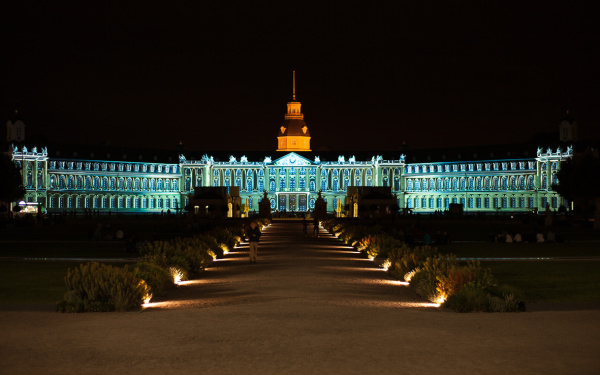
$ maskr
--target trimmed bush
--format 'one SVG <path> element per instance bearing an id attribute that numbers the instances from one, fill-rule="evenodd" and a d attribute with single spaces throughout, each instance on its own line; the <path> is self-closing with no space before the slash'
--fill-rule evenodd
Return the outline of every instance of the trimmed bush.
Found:
<path id="1" fill-rule="evenodd" d="M 175 287 L 171 273 L 167 270 L 155 264 L 146 262 L 141 262 L 136 265 L 136 276 L 145 281 L 150 288 L 153 297 L 163 296 L 167 291 Z"/>
<path id="2" fill-rule="evenodd" d="M 474 285 L 466 285 L 455 294 L 449 296 L 442 306 L 446 308 L 449 308 L 458 312 L 484 312 L 489 310 L 489 294 L 484 290 Z"/>
<path id="3" fill-rule="evenodd" d="M 432 302 L 439 302 L 441 298 L 447 297 L 441 293 L 438 287 L 438 277 L 447 273 L 449 269 L 457 264 L 455 255 L 447 255 L 443 256 L 439 255 L 436 257 L 428 257 L 418 269 L 415 273 L 410 282 L 410 286 L 414 288 L 417 293 L 422 297 L 427 299 Z"/>
<path id="4" fill-rule="evenodd" d="M 405 244 L 400 247 L 396 248 L 389 253 L 390 265 L 391 265 L 388 271 L 394 278 L 406 280 L 406 275 L 417 270 L 418 268 L 422 267 L 427 258 L 431 258 L 438 255 L 438 249 L 427 245 L 416 247 L 412 249 Z"/>
<path id="5" fill-rule="evenodd" d="M 69 269 L 65 281 L 67 288 L 63 301 L 57 305 L 60 312 L 88 312 L 111 311 L 125 311 L 135 309 L 139 309 L 146 299 L 150 298 L 150 290 L 145 281 L 135 276 L 135 271 L 131 272 L 127 266 L 120 268 L 94 262 L 92 263 L 82 264 L 77 268 Z"/>

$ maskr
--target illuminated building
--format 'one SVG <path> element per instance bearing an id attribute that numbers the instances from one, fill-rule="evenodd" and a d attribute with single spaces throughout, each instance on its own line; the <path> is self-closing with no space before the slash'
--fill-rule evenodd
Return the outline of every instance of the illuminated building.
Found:
<path id="1" fill-rule="evenodd" d="M 359 160 L 353 155 L 327 157 L 323 154 L 306 156 L 310 151 L 310 135 L 294 89 L 292 101 L 288 103 L 284 122 L 279 131 L 277 153 L 285 152 L 273 160 L 268 156 L 253 160 L 244 155 L 232 156 L 224 162 L 206 154 L 196 160 L 182 155 L 167 162 L 135 160 L 91 153 L 49 156 L 47 148 L 29 150 L 24 146 L 11 148 L 12 158 L 21 170 L 26 191 L 25 201 L 39 204 L 43 210 L 50 212 L 93 210 L 129 213 L 152 213 L 170 210 L 177 211 L 187 206 L 195 187 L 237 187 L 243 212 L 258 212 L 258 204 L 266 190 L 272 210 L 303 212 L 312 210 L 319 191 L 327 203 L 327 211 L 332 212 L 347 209 L 346 215 L 355 216 L 360 207 L 351 207 L 346 198 L 348 187 L 389 187 L 400 208 L 425 213 L 447 210 L 451 204 L 461 204 L 465 212 L 525 212 L 544 209 L 547 205 L 553 210 L 567 203 L 552 189 L 561 162 L 572 156 L 572 149 L 538 149 L 536 155 L 513 157 L 488 157 L 458 158 L 447 161 L 445 155 L 438 160 L 410 161 L 403 155 L 387 158 L 377 154 Z M 24 124 L 20 123 L 16 127 L 11 121 L 9 129 L 12 133 L 22 135 Z"/>

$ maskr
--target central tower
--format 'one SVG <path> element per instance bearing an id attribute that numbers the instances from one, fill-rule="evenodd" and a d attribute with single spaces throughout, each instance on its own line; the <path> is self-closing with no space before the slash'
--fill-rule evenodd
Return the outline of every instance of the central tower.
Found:
<path id="1" fill-rule="evenodd" d="M 311 151 L 310 146 L 310 141 L 311 137 L 306 124 L 304 121 L 304 117 L 301 111 L 301 103 L 296 100 L 295 87 L 295 71 L 293 71 L 293 92 L 292 101 L 287 103 L 287 112 L 284 121 L 279 130 L 278 137 L 278 147 L 277 151 L 282 151 L 286 152 L 291 151 Z"/>

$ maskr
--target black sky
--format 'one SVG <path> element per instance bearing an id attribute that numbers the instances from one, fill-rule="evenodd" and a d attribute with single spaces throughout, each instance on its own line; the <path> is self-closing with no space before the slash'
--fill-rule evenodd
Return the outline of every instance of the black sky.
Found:
<path id="1" fill-rule="evenodd" d="M 31 134 L 46 134 L 50 141 L 95 144 L 109 140 L 110 144 L 170 148 L 182 141 L 189 150 L 275 150 L 276 136 L 291 95 L 291 71 L 297 70 L 297 92 L 311 134 L 313 149 L 364 150 L 395 150 L 404 141 L 414 148 L 524 142 L 539 132 L 554 132 L 568 107 L 586 136 L 600 137 L 599 53 L 600 38 L 593 10 L 575 2 L 521 1 L 422 1 L 415 4 L 362 2 L 357 6 L 350 2 L 249 2 L 187 6 L 164 2 L 98 2 L 95 6 L 86 1 L 68 5 L 23 3 L 4 8 L 2 24 L 3 59 L 0 106 L 5 120 L 17 107 Z"/>

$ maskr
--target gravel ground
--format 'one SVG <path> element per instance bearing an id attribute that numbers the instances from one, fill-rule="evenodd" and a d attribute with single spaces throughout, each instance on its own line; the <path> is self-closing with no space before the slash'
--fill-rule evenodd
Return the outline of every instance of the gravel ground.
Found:
<path id="1" fill-rule="evenodd" d="M 575 374 L 600 374 L 600 310 L 550 311 L 498 314 L 461 314 L 443 311 L 421 300 L 406 287 L 391 279 L 375 265 L 322 231 L 320 238 L 303 237 L 300 223 L 280 222 L 264 230 L 257 264 L 249 264 L 244 246 L 213 264 L 200 279 L 184 283 L 162 301 L 152 303 L 141 312 L 68 314 L 42 311 L 0 311 L 0 374 L 168 374 L 172 373 L 261 374 L 321 374 L 326 373 L 367 374 L 416 372 L 430 374 Z"/>

